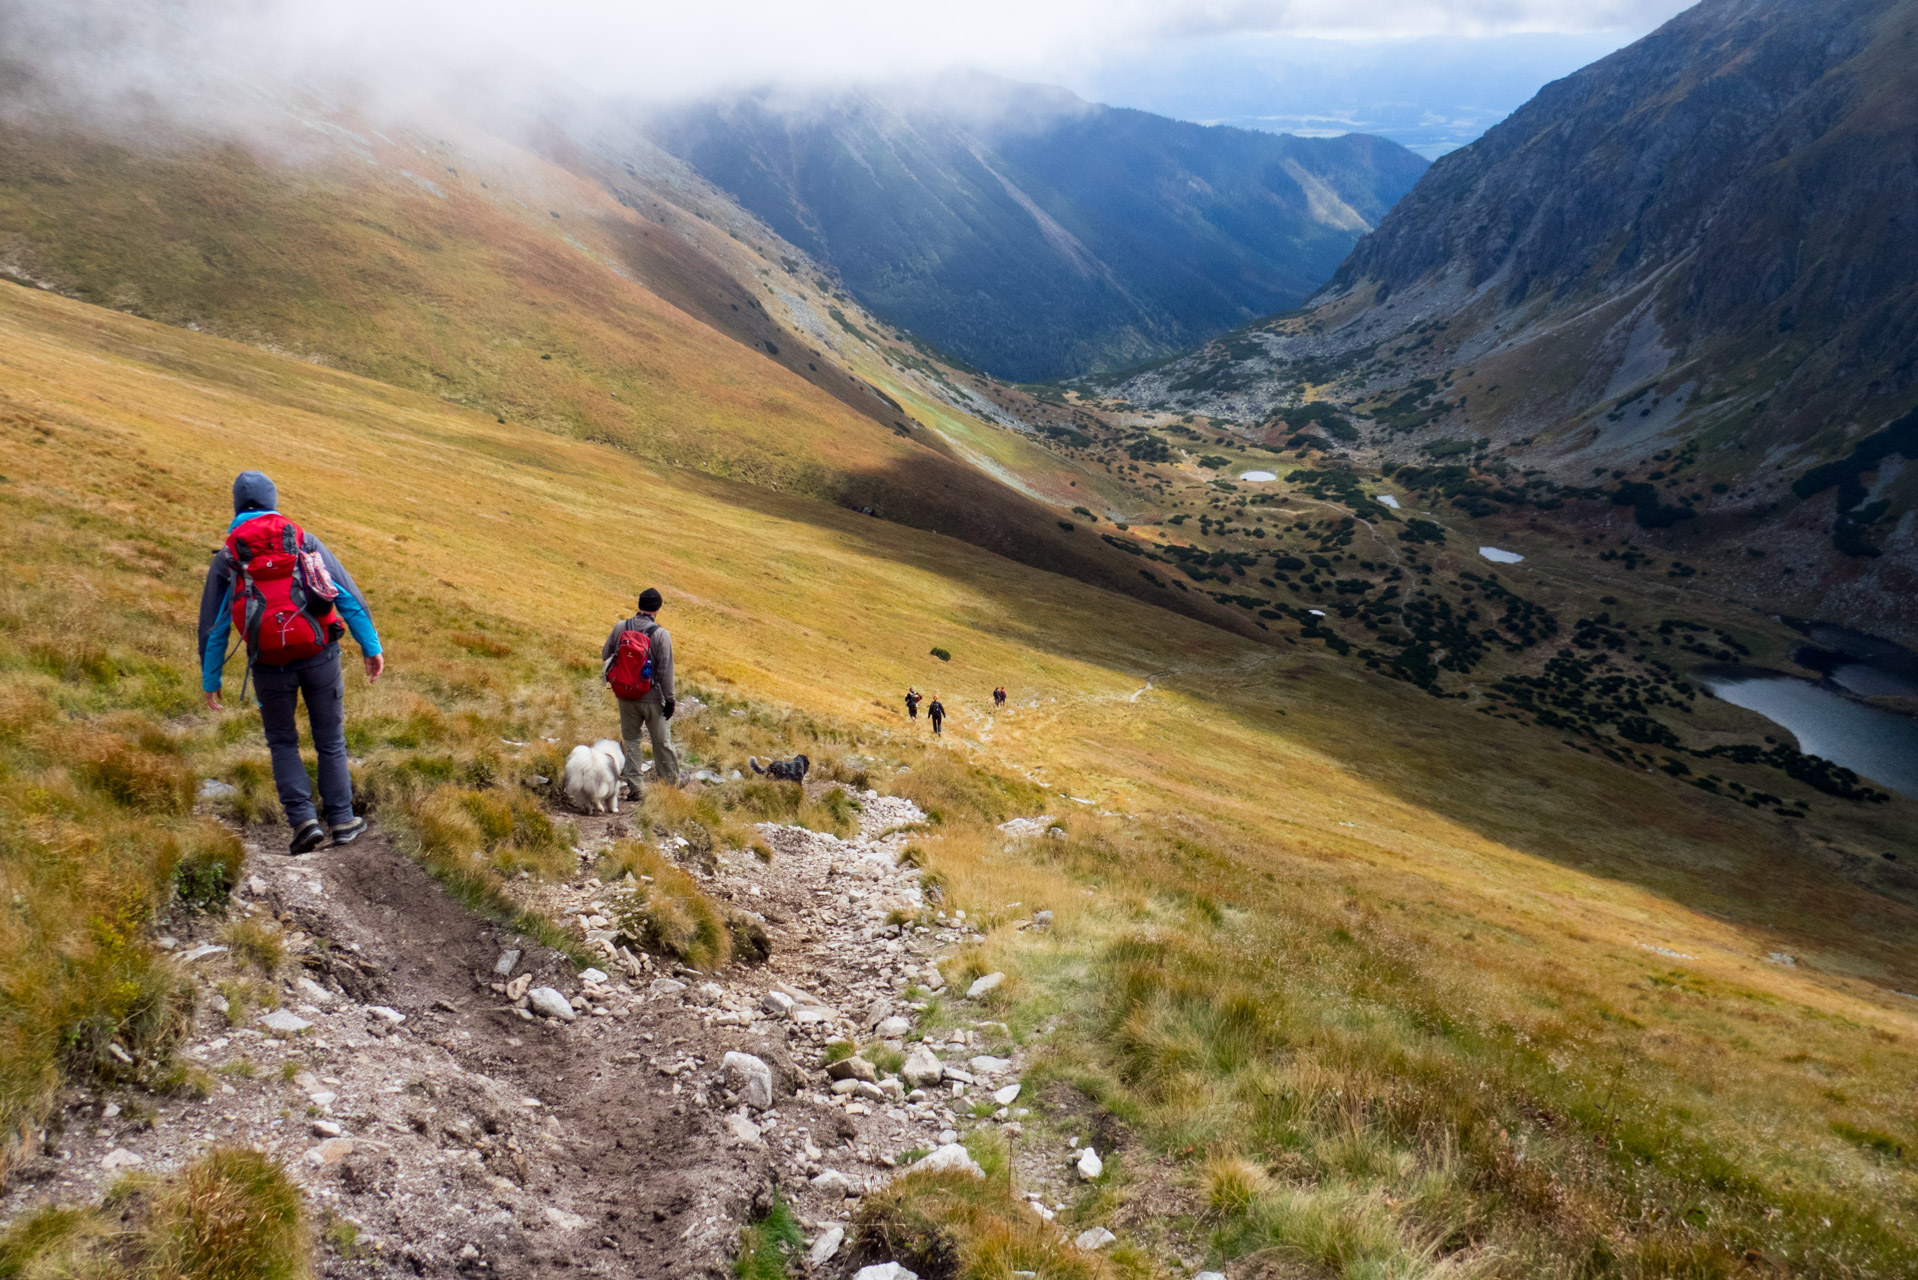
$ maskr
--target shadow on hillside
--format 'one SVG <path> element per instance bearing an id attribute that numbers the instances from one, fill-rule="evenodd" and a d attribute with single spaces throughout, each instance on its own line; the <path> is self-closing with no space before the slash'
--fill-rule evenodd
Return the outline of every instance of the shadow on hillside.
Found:
<path id="1" fill-rule="evenodd" d="M 1548 730 L 1496 720 L 1369 672 L 1310 643 L 1287 644 L 1278 632 L 1236 635 L 1198 619 L 1162 613 L 1163 627 L 1115 601 L 1110 616 L 1088 617 L 1081 603 L 1035 601 L 1022 575 L 982 579 L 975 562 L 965 581 L 986 596 L 982 615 L 963 620 L 1012 644 L 1109 669 L 1135 680 L 1159 672 L 1158 687 L 1202 702 L 1220 718 L 1221 737 L 1242 729 L 1291 739 L 1334 761 L 1361 784 L 1510 849 L 1593 876 L 1621 881 L 1753 934 L 1754 955 L 1780 950 L 1819 953 L 1825 965 L 1896 985 L 1918 984 L 1918 875 L 1883 854 L 1918 853 L 1908 832 L 1918 828 L 1909 801 L 1865 807 L 1821 796 L 1810 825 L 1765 816 L 1662 775 L 1642 774 L 1570 747 Z M 1030 511 L 1052 512 L 1023 498 L 1000 510 L 1013 518 L 1000 528 L 976 527 L 967 542 L 1095 588 L 1118 590 L 1148 606 L 1161 606 L 1167 593 L 1142 590 L 1104 560 L 1056 534 L 1025 540 Z M 930 544 L 874 535 L 869 550 L 931 574 L 950 575 L 962 567 Z M 777 501 L 778 514 L 859 538 L 868 516 L 799 499 Z M 1306 660 L 1260 676 L 1261 650 Z M 875 477 L 873 492 L 888 492 L 893 478 Z"/>

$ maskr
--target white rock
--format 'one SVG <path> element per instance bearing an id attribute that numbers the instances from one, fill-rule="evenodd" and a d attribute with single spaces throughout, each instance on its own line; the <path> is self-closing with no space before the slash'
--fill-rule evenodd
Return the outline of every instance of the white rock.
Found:
<path id="1" fill-rule="evenodd" d="M 586 1225 L 587 1220 L 583 1217 L 549 1205 L 544 1210 L 545 1219 L 559 1230 L 566 1231 L 578 1230 Z"/>
<path id="2" fill-rule="evenodd" d="M 330 1004 L 335 998 L 333 993 L 310 977 L 301 976 L 296 983 L 296 988 L 305 996 L 316 1004 L 325 1005 Z"/>
<path id="3" fill-rule="evenodd" d="M 221 780 L 209 778 L 202 781 L 197 792 L 197 798 L 204 801 L 227 798 L 238 794 L 238 788 Z"/>
<path id="4" fill-rule="evenodd" d="M 521 959 L 522 951 L 518 949 L 503 950 L 496 962 L 494 973 L 497 977 L 504 978 L 510 977 Z"/>
<path id="5" fill-rule="evenodd" d="M 715 983 L 707 982 L 699 984 L 695 989 L 694 995 L 699 1003 L 709 1006 L 720 1004 L 724 999 L 726 994 L 724 989 Z"/>
<path id="6" fill-rule="evenodd" d="M 580 972 L 579 978 L 582 983 L 592 985 L 604 985 L 609 979 L 605 972 L 595 967 L 590 967 Z"/>
<path id="7" fill-rule="evenodd" d="M 855 1195 L 855 1188 L 850 1178 L 840 1171 L 829 1169 L 810 1179 L 810 1186 L 824 1194 L 848 1197 Z"/>
<path id="8" fill-rule="evenodd" d="M 908 1084 L 918 1088 L 938 1083 L 944 1075 L 946 1069 L 940 1059 L 922 1044 L 916 1047 L 907 1058 L 899 1073 Z"/>
<path id="9" fill-rule="evenodd" d="M 762 1129 L 744 1115 L 735 1113 L 729 1115 L 726 1122 L 730 1135 L 735 1142 L 749 1145 L 761 1142 Z"/>
<path id="10" fill-rule="evenodd" d="M 1022 1087 L 1020 1083 L 1015 1082 L 993 1092 L 991 1096 L 996 1103 L 1001 1106 L 1008 1106 L 1019 1097 Z"/>
<path id="11" fill-rule="evenodd" d="M 1223 1273 L 1212 1271 L 1202 1271 L 1195 1276 L 1193 1280 L 1228 1280 Z M 1391 504 L 1396 506 L 1396 503 Z"/>
<path id="12" fill-rule="evenodd" d="M 908 1018 L 898 1015 L 891 1015 L 878 1022 L 875 1033 L 882 1039 L 896 1039 L 905 1036 L 911 1029 L 912 1023 Z"/>
<path id="13" fill-rule="evenodd" d="M 728 1051 L 721 1062 L 727 1087 L 735 1091 L 752 1109 L 760 1111 L 770 1110 L 774 1103 L 774 1082 L 771 1068 L 765 1061 L 754 1055 L 737 1051 Z"/>
<path id="14" fill-rule="evenodd" d="M 1081 1250 L 1094 1251 L 1111 1245 L 1117 1241 L 1116 1235 L 1104 1227 L 1093 1227 L 1079 1234 L 1074 1240 L 1075 1246 Z"/>
<path id="15" fill-rule="evenodd" d="M 791 1019 L 798 1025 L 818 1025 L 830 1023 L 836 1020 L 837 1016 L 832 1009 L 820 1006 L 794 1008 Z"/>
<path id="16" fill-rule="evenodd" d="M 983 1169 L 976 1163 L 964 1147 L 956 1142 L 941 1145 L 912 1165 L 911 1169 L 932 1172 L 953 1170 L 964 1171 L 976 1178 L 984 1178 Z"/>
<path id="17" fill-rule="evenodd" d="M 185 953 L 181 957 L 182 961 L 190 963 L 219 954 L 224 953 L 229 949 L 225 946 L 210 944 L 202 944 Z"/>
<path id="18" fill-rule="evenodd" d="M 1103 1162 L 1094 1149 L 1090 1145 L 1083 1150 L 1075 1166 L 1081 1179 L 1091 1181 L 1099 1177 L 1103 1171 Z"/>
<path id="19" fill-rule="evenodd" d="M 107 1172 L 114 1172 L 120 1169 L 139 1165 L 145 1162 L 143 1157 L 123 1147 L 116 1147 L 101 1159 L 100 1167 Z"/>
<path id="20" fill-rule="evenodd" d="M 315 1106 L 323 1110 L 328 1110 L 337 1098 L 337 1094 L 330 1090 L 320 1089 L 309 1092 L 309 1101 Z"/>
<path id="21" fill-rule="evenodd" d="M 836 1254 L 845 1237 L 844 1227 L 833 1226 L 822 1233 L 814 1242 L 809 1252 L 809 1263 L 816 1268 L 822 1266 Z"/>
<path id="22" fill-rule="evenodd" d="M 657 996 L 666 996 L 678 994 L 686 990 L 686 984 L 671 978 L 662 977 L 654 980 L 648 988 L 650 994 Z"/>
<path id="23" fill-rule="evenodd" d="M 788 1017 L 798 1003 L 791 997 L 780 991 L 769 991 L 762 997 L 761 1006 L 764 1011 L 777 1017 Z"/>
<path id="24" fill-rule="evenodd" d="M 918 1274 L 896 1262 L 888 1262 L 883 1264 L 871 1265 L 861 1268 L 854 1276 L 854 1280 L 919 1280 Z"/>
<path id="25" fill-rule="evenodd" d="M 978 999 L 996 989 L 1005 981 L 1005 975 L 1001 972 L 993 972 L 978 978 L 969 985 L 966 994 L 967 999 Z"/>
<path id="26" fill-rule="evenodd" d="M 337 1122 L 317 1120 L 310 1127 L 314 1136 L 322 1138 L 335 1138 L 343 1136 L 343 1129 Z"/>
<path id="27" fill-rule="evenodd" d="M 981 1075 L 990 1076 L 1001 1074 L 1012 1066 L 1009 1059 L 986 1055 L 979 1055 L 971 1058 L 968 1063 L 974 1072 Z"/>
<path id="28" fill-rule="evenodd" d="M 538 987 L 527 992 L 533 1011 L 543 1016 L 567 1022 L 575 1021 L 577 1014 L 569 1000 L 553 987 Z"/>
<path id="29" fill-rule="evenodd" d="M 365 1012 L 390 1024 L 396 1026 L 406 1021 L 406 1015 L 390 1007 L 381 1005 L 370 1005 L 365 1007 Z"/>
<path id="30" fill-rule="evenodd" d="M 286 1010 L 274 1010 L 257 1019 L 261 1025 L 271 1032 L 278 1034 L 297 1034 L 310 1029 L 313 1024 Z"/>

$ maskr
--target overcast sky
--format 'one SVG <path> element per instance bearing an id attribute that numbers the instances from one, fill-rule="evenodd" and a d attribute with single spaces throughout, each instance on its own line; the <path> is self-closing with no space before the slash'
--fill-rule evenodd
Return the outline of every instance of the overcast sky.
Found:
<path id="1" fill-rule="evenodd" d="M 1199 119 L 1318 131 L 1351 127 L 1410 130 L 1423 118 L 1428 155 L 1456 143 L 1516 106 L 1542 83 L 1647 32 L 1687 5 L 1678 0 L 818 0 L 234 0 L 0 0 L 0 46 L 32 60 L 73 95 L 98 98 L 179 91 L 181 67 L 208 58 L 241 63 L 260 79 L 346 72 L 378 90 L 408 90 L 421 66 L 451 72 L 470 86 L 500 87 L 553 76 L 596 92 L 667 98 L 775 83 L 797 87 L 906 79 L 958 67 L 1065 85 L 1096 99 Z M 1266 83 L 1292 87 L 1284 101 L 1261 99 Z M 1414 92 L 1412 68 L 1428 74 Z"/>

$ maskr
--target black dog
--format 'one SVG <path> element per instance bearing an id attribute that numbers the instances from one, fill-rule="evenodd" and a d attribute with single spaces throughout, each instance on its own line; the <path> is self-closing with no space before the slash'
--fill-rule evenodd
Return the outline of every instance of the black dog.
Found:
<path id="1" fill-rule="evenodd" d="M 802 784 L 810 766 L 808 757 L 801 754 L 787 760 L 773 760 L 763 767 L 756 756 L 749 757 L 749 764 L 755 773 L 771 777 L 776 780 L 790 781 Z"/>

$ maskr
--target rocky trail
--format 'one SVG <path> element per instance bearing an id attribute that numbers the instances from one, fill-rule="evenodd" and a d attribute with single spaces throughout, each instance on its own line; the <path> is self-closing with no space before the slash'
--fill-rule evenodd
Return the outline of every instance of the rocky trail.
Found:
<path id="1" fill-rule="evenodd" d="M 961 1137 L 979 1123 L 1022 1135 L 1024 1049 L 966 993 L 944 991 L 938 1029 L 924 1029 L 925 993 L 945 986 L 937 962 L 977 936 L 971 924 L 926 902 L 915 870 L 897 860 L 920 813 L 908 801 L 860 792 L 859 832 L 846 840 L 796 827 L 761 826 L 772 861 L 741 851 L 695 858 L 675 836 L 658 841 L 712 896 L 761 921 L 772 946 L 766 962 L 703 975 L 621 947 L 608 917 L 623 889 L 592 874 L 597 849 L 630 832 L 627 817 L 579 817 L 578 874 L 563 882 L 515 881 L 527 905 L 579 925 L 604 961 L 590 969 L 467 910 L 377 828 L 354 846 L 286 857 L 277 828 L 247 831 L 248 867 L 227 918 L 174 917 L 163 940 L 201 991 L 180 1059 L 197 1069 L 205 1095 L 75 1087 L 62 1114 L 0 1198 L 0 1222 L 45 1202 L 95 1198 L 121 1169 L 164 1172 L 215 1144 L 255 1146 L 282 1158 L 306 1188 L 322 1233 L 321 1275 L 342 1276 L 676 1276 L 729 1274 L 741 1227 L 780 1194 L 806 1226 L 810 1274 L 846 1277 L 855 1269 L 846 1230 L 859 1198 L 917 1158 L 967 1165 Z M 1020 1148 L 1019 1173 L 1042 1217 L 1064 1206 L 1079 1154 Z M 277 977 L 259 978 L 233 922 L 276 922 L 289 954 Z M 890 1073 L 859 1057 L 827 1067 L 846 1042 L 881 1045 Z M 1008 823 L 1007 839 L 1043 837 L 1040 820 Z M 1018 927 L 1047 927 L 1047 912 Z"/>

